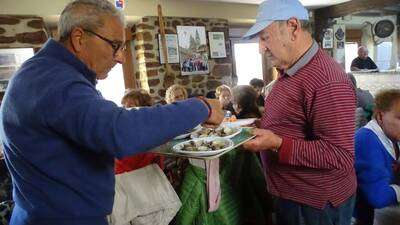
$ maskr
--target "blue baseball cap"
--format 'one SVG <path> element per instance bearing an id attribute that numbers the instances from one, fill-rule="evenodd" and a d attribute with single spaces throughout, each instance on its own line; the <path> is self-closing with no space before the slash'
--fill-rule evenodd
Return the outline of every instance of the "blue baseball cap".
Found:
<path id="1" fill-rule="evenodd" d="M 260 4 L 256 18 L 256 22 L 248 31 L 243 37 L 243 39 L 249 39 L 253 38 L 260 32 L 265 28 L 269 26 L 272 22 L 282 20 L 287 20 L 294 17 L 300 20 L 309 20 L 308 12 L 302 4 L 297 0 L 266 0 Z"/>

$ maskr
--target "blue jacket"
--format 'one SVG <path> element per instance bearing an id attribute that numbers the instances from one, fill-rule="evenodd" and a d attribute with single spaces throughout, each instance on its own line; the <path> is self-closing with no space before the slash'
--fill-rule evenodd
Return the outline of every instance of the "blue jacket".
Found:
<path id="1" fill-rule="evenodd" d="M 372 130 L 365 128 L 361 128 L 356 132 L 355 139 L 355 166 L 358 184 L 358 193 L 355 213 L 357 218 L 361 219 L 364 221 L 373 220 L 373 208 L 382 208 L 388 206 L 397 204 L 397 200 L 395 191 L 390 185 L 394 183 L 395 178 L 392 169 L 392 164 L 396 161 L 388 152 L 377 136 Z"/>
<path id="2" fill-rule="evenodd" d="M 128 111 L 103 98 L 95 88 L 95 73 L 59 43 L 50 39 L 36 55 L 24 63 L 11 80 L 1 106 L 0 134 L 4 144 L 6 161 L 13 179 L 13 195 L 16 205 L 13 216 L 13 224 L 57 225 L 68 224 L 105 224 L 104 217 L 112 211 L 114 192 L 114 158 L 126 156 L 151 149 L 192 128 L 207 119 L 208 108 L 199 99 L 191 99 L 174 104 Z"/>

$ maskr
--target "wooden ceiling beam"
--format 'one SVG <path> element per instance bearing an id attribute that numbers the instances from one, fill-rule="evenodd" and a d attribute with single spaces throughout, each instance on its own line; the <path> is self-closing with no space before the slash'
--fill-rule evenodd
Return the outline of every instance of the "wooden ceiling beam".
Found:
<path id="1" fill-rule="evenodd" d="M 336 5 L 331 6 L 315 10 L 315 17 L 318 18 L 335 18 L 345 16 L 353 13 L 357 13 L 368 10 L 374 9 L 374 10 L 378 9 L 382 9 L 385 7 L 389 6 L 398 5 L 399 4 L 399 0 L 353 0 L 348 2 L 347 2 Z"/>

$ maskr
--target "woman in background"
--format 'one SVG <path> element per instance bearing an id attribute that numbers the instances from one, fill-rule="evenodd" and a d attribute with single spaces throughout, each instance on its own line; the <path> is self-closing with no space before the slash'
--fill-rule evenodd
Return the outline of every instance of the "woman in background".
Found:
<path id="1" fill-rule="evenodd" d="M 400 207 L 398 206 L 400 199 L 400 179 L 399 152 L 400 130 L 400 89 L 391 89 L 382 91 L 376 95 L 373 119 L 368 124 L 358 130 L 355 136 L 355 166 L 358 184 L 358 191 L 355 212 L 355 216 L 357 220 L 356 225 L 389 225 L 400 224 Z"/>
<path id="2" fill-rule="evenodd" d="M 236 116 L 238 119 L 253 118 L 260 118 L 261 116 L 257 103 L 257 92 L 251 86 L 247 85 L 241 85 L 234 87 L 232 90 L 233 98 L 233 102 L 232 100 L 234 111 L 235 109 Z"/>
<path id="3" fill-rule="evenodd" d="M 262 91 L 265 85 L 264 81 L 261 79 L 255 78 L 251 80 L 250 81 L 249 83 L 251 87 L 253 87 L 257 94 L 257 103 L 258 107 L 264 107 L 264 97 Z"/>
<path id="4" fill-rule="evenodd" d="M 149 106 L 153 106 L 154 104 L 154 102 L 152 98 L 148 92 L 146 90 L 142 89 L 128 89 L 122 99 L 121 102 L 124 108 L 140 107 Z"/>
<path id="5" fill-rule="evenodd" d="M 175 85 L 170 86 L 166 91 L 165 99 L 168 104 L 170 104 L 177 101 L 181 101 L 186 99 L 188 98 L 188 94 L 186 89 L 182 86 L 178 84 L 173 84 Z"/>
<path id="6" fill-rule="evenodd" d="M 142 168 L 152 163 L 157 163 L 162 170 L 164 167 L 164 157 L 157 155 L 153 153 L 140 153 L 133 156 L 125 157 L 121 159 L 115 159 L 115 173 L 118 174 Z M 125 108 L 144 107 L 148 107 L 153 105 L 153 99 L 147 91 L 143 89 L 136 89 L 134 90 L 128 90 L 122 99 L 121 103 Z"/>
<path id="7" fill-rule="evenodd" d="M 215 95 L 223 107 L 223 110 L 228 111 L 233 115 L 234 115 L 234 111 L 231 100 L 232 100 L 232 98 L 231 89 L 226 85 L 221 85 L 216 88 Z"/>

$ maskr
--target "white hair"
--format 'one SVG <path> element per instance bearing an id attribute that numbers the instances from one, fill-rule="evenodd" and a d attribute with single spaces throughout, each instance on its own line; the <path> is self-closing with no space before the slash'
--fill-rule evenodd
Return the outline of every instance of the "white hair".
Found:
<path id="1" fill-rule="evenodd" d="M 74 28 L 79 27 L 90 30 L 95 30 L 105 25 L 102 16 L 106 15 L 113 16 L 119 18 L 120 22 L 125 26 L 124 16 L 121 11 L 116 8 L 113 4 L 106 0 L 75 0 L 67 5 L 62 12 L 60 17 L 58 26 L 58 30 L 60 37 L 60 42 L 68 39 L 70 34 Z"/>

